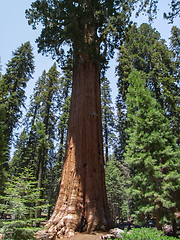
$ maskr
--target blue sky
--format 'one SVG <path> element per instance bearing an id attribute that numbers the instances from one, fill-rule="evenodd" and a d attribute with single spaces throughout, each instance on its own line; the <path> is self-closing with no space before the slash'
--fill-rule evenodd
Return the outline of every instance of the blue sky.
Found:
<path id="1" fill-rule="evenodd" d="M 35 63 L 36 67 L 34 77 L 28 84 L 27 91 L 27 98 L 32 93 L 35 81 L 39 78 L 44 70 L 48 71 L 51 66 L 52 66 L 53 62 L 50 57 L 46 57 L 41 55 L 37 53 L 37 47 L 35 43 L 35 39 L 39 36 L 40 28 L 34 31 L 31 26 L 29 26 L 25 17 L 25 10 L 31 6 L 32 0 L 1 0 L 0 3 L 0 53 L 2 69 L 2 73 L 5 73 L 6 63 L 11 59 L 12 55 L 12 51 L 16 50 L 21 44 L 30 41 L 33 48 L 33 52 L 35 56 Z M 170 3 L 170 0 L 159 0 L 159 4 L 158 6 L 159 10 L 157 18 L 152 25 L 154 27 L 160 32 L 162 38 L 168 40 L 170 34 L 170 30 L 172 26 L 168 24 L 167 20 L 163 19 L 163 12 L 167 12 L 169 9 L 168 3 Z M 116 63 L 114 58 L 110 63 L 110 68 L 107 74 L 108 79 L 111 81 L 111 84 L 113 101 L 115 101 L 115 97 L 117 93 L 116 85 L 115 70 Z M 142 16 L 134 20 L 140 24 L 147 21 L 147 17 Z M 174 25 L 180 27 L 179 17 L 174 21 Z"/>

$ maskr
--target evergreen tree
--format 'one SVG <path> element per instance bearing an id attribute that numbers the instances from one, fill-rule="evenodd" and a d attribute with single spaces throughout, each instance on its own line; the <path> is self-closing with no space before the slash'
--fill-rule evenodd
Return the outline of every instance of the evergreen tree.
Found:
<path id="1" fill-rule="evenodd" d="M 40 37 L 37 40 L 39 51 L 46 54 L 50 53 L 59 60 L 62 60 L 64 53 L 64 44 L 67 44 L 73 51 L 73 60 L 74 66 L 73 71 L 73 83 L 66 152 L 61 181 L 61 186 L 57 202 L 53 214 L 46 227 L 48 228 L 46 235 L 51 238 L 64 235 L 69 237 L 73 235 L 75 230 L 81 225 L 81 219 L 85 218 L 87 222 L 87 231 L 89 232 L 102 228 L 107 228 L 112 227 L 112 222 L 109 213 L 105 188 L 103 153 L 102 125 L 101 120 L 100 85 L 100 79 L 101 65 L 107 57 L 113 56 L 114 50 L 120 43 L 126 27 L 129 23 L 131 13 L 134 9 L 135 0 L 124 1 L 109 1 L 85 0 L 72 2 L 68 0 L 63 1 L 51 0 L 36 0 L 32 4 L 30 9 L 26 11 L 26 16 L 35 30 L 39 22 L 43 26 Z M 141 1 L 141 7 L 150 6 L 150 11 L 156 7 L 156 1 Z"/>
<path id="2" fill-rule="evenodd" d="M 129 54 L 127 49 L 123 46 L 121 46 L 119 54 L 118 62 L 118 66 L 116 69 L 117 74 L 118 78 L 117 86 L 118 88 L 118 94 L 116 98 L 117 116 L 116 126 L 117 134 L 117 145 L 115 150 L 115 154 L 117 158 L 119 161 L 123 161 L 123 156 L 124 150 L 126 145 L 127 135 L 125 132 L 125 128 L 126 129 L 128 124 L 127 121 L 127 109 L 125 99 L 126 101 L 126 96 L 128 84 L 127 81 L 123 81 L 123 79 L 126 79 L 131 71 L 132 64 L 132 60 L 130 54 Z"/>
<path id="3" fill-rule="evenodd" d="M 114 147 L 115 136 L 114 131 L 115 130 L 114 127 L 115 123 L 114 122 L 114 109 L 112 105 L 111 92 L 110 84 L 109 80 L 105 77 L 102 77 L 101 82 L 101 102 L 102 116 L 102 120 L 103 138 L 103 143 L 105 154 L 105 163 L 107 163 L 109 158 L 109 149 Z"/>
<path id="4" fill-rule="evenodd" d="M 5 128 L 6 130 L 5 121 L 5 113 L 4 106 L 2 103 L 0 106 L 0 113 L 1 111 L 0 118 L 0 195 L 2 194 L 5 186 L 6 175 L 7 167 L 7 160 L 6 156 L 8 148 L 7 141 L 6 143 Z"/>
<path id="5" fill-rule="evenodd" d="M 4 184 L 6 173 L 8 169 L 9 153 L 13 135 L 13 130 L 18 127 L 19 121 L 22 116 L 22 107 L 24 107 L 24 102 L 26 98 L 25 93 L 26 84 L 30 79 L 34 70 L 34 63 L 33 59 L 32 48 L 29 42 L 21 45 L 13 54 L 12 60 L 7 63 L 6 73 L 0 79 L 0 113 L 1 111 L 0 118 L 0 193 L 1 195 L 4 188 Z"/>
<path id="6" fill-rule="evenodd" d="M 0 211 L 4 213 L 3 222 L 3 239 L 25 239 L 23 240 L 30 239 L 35 239 L 34 236 L 36 230 L 35 225 L 44 219 L 35 218 L 35 214 L 36 210 L 40 207 L 45 209 L 47 207 L 43 199 L 39 199 L 40 190 L 37 186 L 37 182 L 30 169 L 26 168 L 22 170 L 22 173 L 17 176 L 12 176 L 14 175 L 9 176 L 7 183 L 6 181 L 5 195 L 0 197 L 1 201 L 4 200 L 0 205 Z M 7 220 L 7 216 L 10 217 Z"/>
<path id="7" fill-rule="evenodd" d="M 178 27 L 174 26 L 173 26 L 171 30 L 170 45 L 170 49 L 173 51 L 175 60 L 178 68 L 179 70 L 180 54 L 180 29 Z"/>
<path id="8" fill-rule="evenodd" d="M 55 187 L 52 183 L 56 182 L 56 175 L 53 170 L 57 159 L 57 151 L 56 144 L 59 142 L 56 140 L 57 132 L 57 123 L 59 112 L 59 104 L 58 106 L 59 98 L 60 82 L 59 73 L 56 68 L 56 64 L 54 64 L 46 74 L 45 70 L 42 75 L 38 80 L 35 87 L 33 95 L 31 98 L 29 110 L 26 115 L 24 123 L 25 127 L 19 138 L 17 142 L 16 149 L 14 156 L 11 163 L 11 169 L 13 172 L 13 174 L 19 174 L 26 165 L 34 171 L 34 175 L 38 181 L 38 188 L 44 188 L 44 192 L 41 192 L 40 198 L 46 196 L 50 204 L 49 211 L 50 212 L 55 200 Z M 40 216 L 40 212 L 36 214 Z"/>
<path id="9" fill-rule="evenodd" d="M 179 186 L 180 182 L 179 165 L 180 150 L 176 143 L 176 139 L 172 132 L 169 121 L 165 116 L 163 111 L 160 105 L 145 86 L 145 81 L 137 71 L 133 70 L 128 80 L 130 84 L 128 88 L 128 92 L 126 101 L 128 109 L 127 118 L 130 124 L 127 133 L 129 135 L 129 139 L 127 142 L 125 157 L 125 162 L 130 166 L 131 172 L 131 180 L 132 184 L 131 189 L 131 194 L 135 207 L 135 212 L 139 220 L 143 221 L 146 216 L 156 217 L 157 228 L 162 229 L 163 217 L 170 218 L 173 224 L 174 232 L 176 231 L 175 211 L 179 206 Z"/>
<path id="10" fill-rule="evenodd" d="M 12 136 L 14 128 L 18 126 L 19 119 L 22 117 L 22 107 L 24 107 L 24 103 L 26 98 L 25 94 L 25 90 L 27 83 L 32 77 L 34 70 L 34 63 L 33 59 L 32 48 L 29 41 L 21 45 L 13 54 L 12 60 L 8 62 L 6 69 L 6 73 L 2 77 L 0 81 L 0 94 L 2 97 L 0 100 L 0 104 L 4 104 L 5 109 L 6 113 L 5 124 L 7 127 L 5 132 L 6 140 L 8 143 L 12 140 Z"/>
<path id="11" fill-rule="evenodd" d="M 180 29 L 174 26 L 173 26 L 171 30 L 170 45 L 170 49 L 173 51 L 174 57 L 173 59 L 175 63 L 175 69 L 174 76 L 176 80 L 176 84 L 178 89 L 179 89 L 180 83 Z M 178 139 L 177 138 L 177 142 L 180 146 L 180 123 L 179 119 L 180 113 L 180 90 L 175 100 L 177 100 L 176 101 L 174 105 L 174 110 L 173 114 L 174 116 L 173 118 L 174 132 Z"/>
<path id="12" fill-rule="evenodd" d="M 118 223 L 129 220 L 130 212 L 130 199 L 128 189 L 128 182 L 130 181 L 130 177 L 129 170 L 126 166 L 119 161 L 117 160 L 115 156 L 111 156 L 108 162 L 107 162 L 105 171 L 106 177 L 106 187 L 108 200 L 111 213 L 114 222 Z"/>
<path id="13" fill-rule="evenodd" d="M 0 59 L 0 80 L 2 76 L 2 69 L 1 60 L 1 56 Z"/>
<path id="14" fill-rule="evenodd" d="M 179 128 L 177 123 L 180 121 L 179 116 L 179 103 L 180 99 L 179 92 L 179 87 L 177 83 L 176 70 L 176 66 L 175 62 L 173 58 L 173 52 L 169 50 L 164 40 L 160 38 L 160 34 L 154 29 L 149 25 L 144 23 L 138 29 L 135 23 L 127 32 L 125 38 L 124 44 L 120 48 L 118 60 L 117 73 L 118 77 L 119 77 L 117 85 L 118 87 L 118 95 L 116 105 L 118 109 L 118 118 L 119 116 L 118 130 L 121 134 L 119 137 L 119 141 L 118 148 L 122 150 L 119 152 L 124 152 L 124 145 L 120 138 L 122 137 L 123 140 L 127 139 L 126 135 L 124 131 L 127 125 L 126 118 L 126 97 L 127 89 L 129 84 L 127 79 L 130 72 L 131 72 L 132 67 L 139 71 L 143 71 L 145 73 L 144 77 L 146 81 L 146 84 L 149 88 L 155 95 L 156 100 L 160 103 L 161 107 L 165 112 L 166 117 L 170 120 L 173 131 L 177 138 L 179 135 Z"/>

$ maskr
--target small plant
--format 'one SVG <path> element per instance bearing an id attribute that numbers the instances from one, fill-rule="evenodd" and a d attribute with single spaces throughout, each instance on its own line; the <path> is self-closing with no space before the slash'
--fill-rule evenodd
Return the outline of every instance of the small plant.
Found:
<path id="1" fill-rule="evenodd" d="M 18 176 L 11 176 L 6 184 L 5 195 L 0 197 L 2 203 L 0 205 L 0 212 L 3 212 L 3 215 L 6 216 L 5 219 L 1 220 L 0 226 L 2 226 L 1 231 L 3 235 L 3 240 L 31 240 L 35 239 L 34 236 L 38 229 L 37 226 L 44 219 L 38 218 L 36 212 L 40 209 L 47 208 L 47 205 L 43 204 L 44 200 L 39 198 L 40 194 L 39 195 L 40 189 L 37 188 L 37 182 L 29 170 L 25 169 L 23 173 Z"/>
<path id="2" fill-rule="evenodd" d="M 35 238 L 35 234 L 39 229 L 40 228 L 31 227 L 27 227 L 27 226 L 26 222 L 14 221 L 4 223 L 4 225 L 2 231 L 3 236 L 3 240 L 34 240 Z"/>
<path id="3" fill-rule="evenodd" d="M 122 237 L 121 240 L 172 240 L 177 238 L 165 236 L 163 232 L 161 231 L 157 231 L 156 229 L 142 228 L 136 228 L 128 232 L 125 232 Z"/>

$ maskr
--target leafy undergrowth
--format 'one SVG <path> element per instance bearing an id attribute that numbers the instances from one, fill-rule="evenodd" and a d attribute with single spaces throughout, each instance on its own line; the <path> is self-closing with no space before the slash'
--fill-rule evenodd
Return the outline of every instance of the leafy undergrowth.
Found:
<path id="1" fill-rule="evenodd" d="M 35 234 L 40 228 L 30 226 L 30 224 L 26 224 L 28 223 L 23 221 L 17 220 L 19 221 L 3 222 L 3 226 L 0 230 L 0 234 L 2 234 L 3 238 L 1 239 L 6 240 L 35 240 Z"/>
<path id="2" fill-rule="evenodd" d="M 157 231 L 156 229 L 142 228 L 136 228 L 128 232 L 125 232 L 122 237 L 121 240 L 174 240 L 178 238 L 173 237 L 165 236 L 163 232 L 161 231 Z M 117 240 L 116 238 L 115 240 Z"/>

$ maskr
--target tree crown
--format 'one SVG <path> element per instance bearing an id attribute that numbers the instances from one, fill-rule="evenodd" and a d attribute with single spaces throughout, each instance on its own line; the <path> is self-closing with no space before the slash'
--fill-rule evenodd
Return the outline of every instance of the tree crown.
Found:
<path id="1" fill-rule="evenodd" d="M 74 1 L 66 0 L 63 1 L 59 0 L 37 0 L 32 3 L 30 10 L 26 10 L 26 18 L 28 19 L 28 23 L 35 29 L 39 23 L 43 26 L 40 37 L 36 41 L 38 44 L 39 52 L 45 54 L 50 53 L 54 57 L 58 56 L 59 61 L 64 56 L 64 45 L 66 44 L 73 48 L 74 53 L 81 55 L 84 58 L 91 58 L 96 59 L 100 55 L 104 56 L 106 52 L 108 56 L 112 56 L 115 47 L 117 47 L 122 39 L 122 36 L 128 23 L 129 23 L 131 14 L 134 9 L 134 4 L 138 2 L 138 0 L 130 0 L 126 1 L 122 0 L 78 0 Z M 149 14 L 152 9 L 156 9 L 156 1 L 140 1 L 139 8 L 139 12 L 145 9 L 149 6 Z"/>

